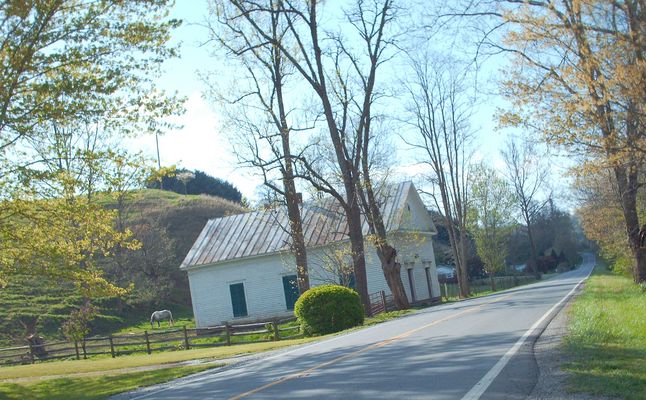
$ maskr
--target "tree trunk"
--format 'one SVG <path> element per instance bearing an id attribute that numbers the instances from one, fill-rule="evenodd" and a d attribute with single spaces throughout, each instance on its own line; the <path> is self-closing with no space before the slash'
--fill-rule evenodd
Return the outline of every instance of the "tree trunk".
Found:
<path id="1" fill-rule="evenodd" d="M 465 295 L 463 288 L 465 279 L 466 279 L 463 273 L 463 269 L 461 266 L 461 250 L 460 252 L 461 245 L 457 237 L 457 233 L 455 231 L 455 227 L 450 217 L 446 216 L 448 212 L 446 209 L 444 218 L 449 238 L 450 245 L 452 252 L 455 264 L 456 270 L 456 276 L 458 281 L 459 295 L 460 298 L 464 298 L 468 297 L 468 287 Z"/>
<path id="2" fill-rule="evenodd" d="M 361 212 L 357 190 L 358 178 L 358 172 L 347 158 L 344 149 L 344 142 L 336 124 L 334 112 L 329 100 L 325 83 L 321 82 L 317 92 L 322 102 L 324 113 L 337 160 L 342 177 L 345 193 L 346 204 L 344 206 L 348 227 L 348 232 L 351 246 L 355 279 L 355 287 L 361 299 L 366 315 L 370 315 L 370 305 L 367 282 L 364 242 L 361 219 Z M 324 78 L 320 49 L 316 43 L 315 48 L 317 64 L 319 68 L 319 76 Z M 312 2 L 312 8 L 315 9 L 316 2 Z"/>
<path id="3" fill-rule="evenodd" d="M 394 305 L 397 310 L 402 310 L 410 307 L 401 278 L 401 267 L 400 263 L 396 261 L 397 252 L 394 248 L 386 243 L 382 243 L 375 246 L 381 263 L 385 279 L 393 296 Z"/>
<path id="4" fill-rule="evenodd" d="M 285 196 L 289 221 L 290 235 L 292 240 L 291 249 L 296 261 L 297 275 L 297 281 L 300 295 L 310 288 L 309 275 L 308 270 L 306 246 L 303 231 L 302 221 L 298 196 L 295 189 L 293 178 L 290 179 L 284 178 L 284 184 L 286 196 Z"/>
<path id="5" fill-rule="evenodd" d="M 536 279 L 540 279 L 541 275 L 538 269 L 538 263 L 537 265 L 538 260 L 536 248 L 531 225 L 531 219 L 529 215 L 525 215 L 525 220 L 527 228 L 528 236 L 530 244 L 531 259 L 529 265 L 530 263 L 530 269 L 536 278 Z"/>
<path id="6" fill-rule="evenodd" d="M 364 181 L 365 193 L 360 192 L 362 202 L 368 218 L 370 228 L 373 234 L 376 238 L 374 246 L 380 261 L 385 280 L 393 296 L 394 307 L 398 310 L 402 310 L 410 307 L 401 278 L 401 265 L 396 259 L 397 253 L 396 249 L 388 243 L 387 232 L 383 221 L 383 217 L 374 193 L 370 176 L 367 152 L 367 147 L 364 147 L 364 157 L 362 157 L 362 166 Z M 367 146 L 367 137 L 364 142 Z"/>
<path id="7" fill-rule="evenodd" d="M 496 288 L 495 279 L 493 275 L 490 275 L 490 280 L 491 290 L 495 292 L 496 290 Z"/>
<path id="8" fill-rule="evenodd" d="M 646 248 L 643 248 L 639 236 L 640 228 L 637 210 L 637 201 L 638 179 L 637 173 L 628 171 L 624 166 L 618 166 L 614 168 L 615 177 L 617 181 L 624 218 L 629 244 L 635 260 L 635 264 L 633 268 L 633 278 L 635 283 L 639 283 L 646 282 Z"/>
<path id="9" fill-rule="evenodd" d="M 351 244 L 353 263 L 353 270 L 355 277 L 355 289 L 359 295 L 366 315 L 370 315 L 370 303 L 367 285 L 367 281 L 365 257 L 364 241 L 362 232 L 361 215 L 358 203 L 355 199 L 350 205 L 349 215 L 347 217 L 349 236 Z"/>
<path id="10" fill-rule="evenodd" d="M 459 262 L 460 269 L 459 273 L 461 278 L 459 279 L 460 297 L 465 298 L 469 297 L 470 292 L 469 287 L 468 267 L 467 263 L 466 248 L 466 243 L 467 239 L 466 234 L 466 228 L 462 227 L 460 231 L 459 249 L 460 263 Z"/>
<path id="11" fill-rule="evenodd" d="M 297 281 L 300 295 L 310 288 L 307 260 L 307 254 L 300 208 L 302 200 L 296 190 L 295 184 L 293 158 L 291 153 L 290 128 L 287 118 L 287 113 L 283 96 L 283 85 L 282 56 L 279 48 L 275 45 L 272 50 L 272 64 L 270 69 L 274 78 L 273 84 L 275 89 L 279 115 L 278 127 L 281 134 L 282 153 L 284 160 L 284 165 L 281 171 L 283 181 L 284 195 L 287 207 L 290 235 L 292 240 L 291 249 L 295 257 L 297 272 Z M 277 30 L 277 19 L 273 18 L 272 29 L 273 37 L 278 37 Z"/>
<path id="12" fill-rule="evenodd" d="M 646 248 L 638 248 L 635 255 L 636 262 L 636 266 L 633 272 L 633 278 L 635 283 L 646 283 Z"/>

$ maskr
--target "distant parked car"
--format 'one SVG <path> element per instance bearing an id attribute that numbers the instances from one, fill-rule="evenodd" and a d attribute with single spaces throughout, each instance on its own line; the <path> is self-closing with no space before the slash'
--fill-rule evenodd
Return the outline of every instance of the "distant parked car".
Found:
<path id="1" fill-rule="evenodd" d="M 512 266 L 513 269 L 519 272 L 524 272 L 526 269 L 526 264 L 517 264 Z"/>
<path id="2" fill-rule="evenodd" d="M 436 269 L 438 274 L 438 281 L 441 283 L 457 283 L 457 277 L 455 267 L 447 265 L 438 265 Z"/>

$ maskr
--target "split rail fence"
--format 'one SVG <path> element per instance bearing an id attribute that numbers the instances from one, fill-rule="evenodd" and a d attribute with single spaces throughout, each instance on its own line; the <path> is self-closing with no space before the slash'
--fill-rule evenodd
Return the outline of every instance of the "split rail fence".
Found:
<path id="1" fill-rule="evenodd" d="M 509 289 L 517 286 L 531 283 L 537 281 L 533 276 L 525 275 L 518 275 L 516 276 L 506 276 L 494 277 L 495 285 L 497 291 Z M 491 291 L 491 283 L 489 278 L 473 280 L 469 282 L 470 293 L 474 295 L 484 292 Z M 459 287 L 457 283 L 440 283 L 441 296 L 444 299 L 454 298 L 459 296 Z"/>
<path id="2" fill-rule="evenodd" d="M 371 315 L 375 315 L 383 312 L 395 310 L 392 294 L 386 294 L 383 290 L 369 294 Z M 535 278 L 531 276 L 520 275 L 518 276 L 506 276 L 494 277 L 496 290 L 503 290 L 522 285 L 534 282 Z M 469 283 L 470 293 L 474 295 L 491 290 L 491 283 L 489 278 L 484 279 L 472 280 Z M 448 300 L 459 296 L 459 286 L 455 283 L 440 283 L 440 290 L 442 299 Z"/>
<path id="3" fill-rule="evenodd" d="M 146 331 L 142 334 L 111 335 L 102 337 L 89 337 L 81 341 L 53 341 L 35 345 L 21 346 L 0 349 L 0 365 L 28 364 L 40 361 L 63 359 L 86 359 L 91 356 L 106 355 L 113 357 L 135 353 L 148 353 L 171 350 L 187 350 L 192 348 L 226 346 L 241 344 L 277 341 L 302 337 L 299 326 L 280 326 L 289 322 L 295 321 L 295 317 L 284 320 L 276 320 L 246 324 L 232 325 L 228 324 L 219 326 L 200 328 L 188 328 L 184 327 L 160 331 Z"/>

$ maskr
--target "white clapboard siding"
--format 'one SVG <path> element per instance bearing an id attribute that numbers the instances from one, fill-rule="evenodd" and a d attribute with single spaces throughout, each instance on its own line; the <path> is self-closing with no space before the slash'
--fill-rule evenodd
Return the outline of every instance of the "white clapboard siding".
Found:
<path id="1" fill-rule="evenodd" d="M 248 315 L 237 320 L 258 319 L 292 314 L 286 306 L 282 277 L 295 274 L 294 258 L 289 252 L 290 238 L 284 227 L 288 226 L 286 213 L 281 209 L 242 214 L 209 220 L 181 265 L 188 275 L 195 318 L 198 327 L 215 325 L 234 320 L 230 291 L 230 284 L 243 283 Z M 407 182 L 385 188 L 379 193 L 382 197 L 381 208 L 389 234 L 389 238 L 398 250 L 398 260 L 402 265 L 402 281 L 410 300 L 410 287 L 405 265 L 413 267 L 414 282 L 417 301 L 429 299 L 429 295 L 424 268 L 426 260 L 431 265 L 432 289 L 436 297 L 440 294 L 432 242 L 436 229 L 412 183 Z M 322 263 L 325 253 L 338 246 L 347 246 L 347 226 L 341 209 L 331 198 L 303 205 L 304 234 L 308 248 L 308 266 L 310 273 L 310 284 L 314 286 L 338 281 Z M 390 293 L 374 248 L 366 241 L 366 269 L 369 292 L 384 291 Z M 364 234 L 369 232 L 364 219 Z"/>

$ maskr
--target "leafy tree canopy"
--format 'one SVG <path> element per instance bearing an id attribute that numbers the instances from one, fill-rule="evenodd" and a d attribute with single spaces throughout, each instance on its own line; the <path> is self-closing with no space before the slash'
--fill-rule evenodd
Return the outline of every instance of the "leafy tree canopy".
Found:
<path id="1" fill-rule="evenodd" d="M 171 31 L 180 21 L 166 19 L 170 0 L 98 0 L 94 1 L 58 0 L 11 0 L 0 3 L 0 55 L 2 62 L 0 69 L 0 286 L 17 274 L 47 277 L 54 281 L 72 282 L 87 296 L 123 294 L 124 290 L 107 281 L 95 263 L 98 258 L 110 256 L 116 247 L 136 247 L 129 231 L 115 228 L 115 212 L 103 209 L 91 194 L 99 191 L 115 192 L 128 189 L 126 169 L 143 167 L 142 161 L 110 146 L 110 139 L 147 131 L 162 131 L 166 126 L 160 118 L 181 111 L 181 102 L 156 90 L 152 78 L 159 73 L 162 61 L 177 54 L 176 49 L 166 45 Z"/>
<path id="2" fill-rule="evenodd" d="M 509 234 L 513 225 L 512 212 L 514 205 L 514 196 L 504 179 L 497 174 L 496 170 L 482 164 L 474 168 L 471 189 L 471 206 L 469 212 L 470 230 L 474 238 L 477 252 L 483 262 L 485 271 L 492 277 L 497 271 L 504 269 Z M 494 284 L 492 279 L 492 290 Z"/>

